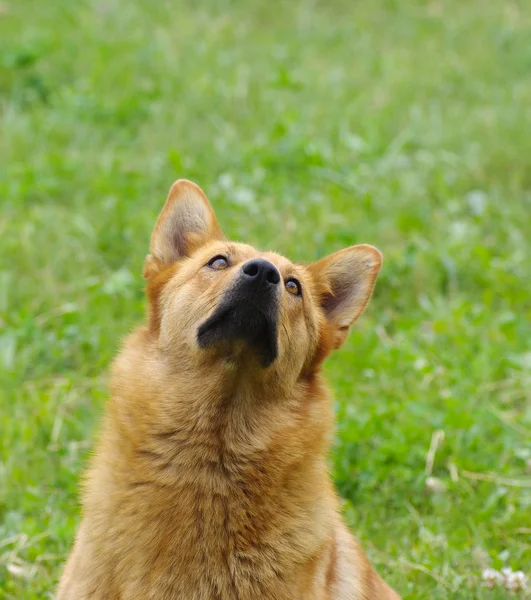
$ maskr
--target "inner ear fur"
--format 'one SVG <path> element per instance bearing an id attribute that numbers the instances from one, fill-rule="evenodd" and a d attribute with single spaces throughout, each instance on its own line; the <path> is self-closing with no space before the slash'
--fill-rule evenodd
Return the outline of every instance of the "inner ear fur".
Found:
<path id="1" fill-rule="evenodd" d="M 146 258 L 144 268 L 144 277 L 149 279 L 161 270 L 183 258 L 191 255 L 196 249 L 210 241 L 224 239 L 223 233 L 218 223 L 213 210 L 205 194 L 199 186 L 192 182 L 181 178 L 172 185 L 165 203 L 155 225 L 151 238 L 150 253 Z"/>
<path id="2" fill-rule="evenodd" d="M 334 348 L 339 348 L 345 340 L 351 326 L 363 312 L 371 296 L 377 276 L 380 270 L 382 262 L 382 255 L 379 250 L 370 245 L 362 244 L 346 248 L 309 265 L 310 272 L 320 289 L 320 303 L 328 323 L 332 331 Z"/>

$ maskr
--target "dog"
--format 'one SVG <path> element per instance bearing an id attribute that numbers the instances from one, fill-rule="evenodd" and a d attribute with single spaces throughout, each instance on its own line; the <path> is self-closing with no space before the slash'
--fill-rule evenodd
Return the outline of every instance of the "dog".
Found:
<path id="1" fill-rule="evenodd" d="M 128 337 L 113 365 L 110 396 L 93 460 L 84 485 L 82 521 L 58 588 L 59 600 L 401 600 L 378 575 L 340 517 L 340 503 L 328 473 L 327 456 L 333 423 L 331 398 L 320 370 L 326 356 L 342 345 L 353 322 L 360 316 L 369 301 L 382 260 L 379 250 L 369 245 L 354 245 L 304 267 L 272 252 L 259 252 L 251 246 L 226 240 L 204 192 L 191 181 L 176 180 L 156 223 L 144 269 L 148 302 L 147 324 Z"/>

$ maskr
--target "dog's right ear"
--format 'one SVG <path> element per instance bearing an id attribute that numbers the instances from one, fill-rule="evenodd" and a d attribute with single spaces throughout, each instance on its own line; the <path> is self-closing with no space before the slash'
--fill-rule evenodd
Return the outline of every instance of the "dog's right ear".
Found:
<path id="1" fill-rule="evenodd" d="M 147 280 L 164 268 L 187 256 L 191 255 L 193 251 L 210 240 L 223 239 L 223 234 L 218 224 L 213 210 L 206 196 L 199 186 L 190 181 L 182 179 L 176 181 L 171 188 L 164 206 L 159 216 L 152 234 L 150 246 L 150 254 L 146 257 L 143 274 Z"/>

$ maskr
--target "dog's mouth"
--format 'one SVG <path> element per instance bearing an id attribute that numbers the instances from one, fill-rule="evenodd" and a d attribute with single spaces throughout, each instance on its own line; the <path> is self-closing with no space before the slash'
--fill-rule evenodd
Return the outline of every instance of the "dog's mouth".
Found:
<path id="1" fill-rule="evenodd" d="M 277 328 L 277 320 L 270 309 L 265 311 L 251 302 L 237 302 L 220 305 L 208 319 L 199 327 L 197 335 L 198 344 L 202 348 L 211 348 L 226 342 L 242 341 L 258 354 L 264 368 L 269 366 L 276 360 L 278 353 Z"/>

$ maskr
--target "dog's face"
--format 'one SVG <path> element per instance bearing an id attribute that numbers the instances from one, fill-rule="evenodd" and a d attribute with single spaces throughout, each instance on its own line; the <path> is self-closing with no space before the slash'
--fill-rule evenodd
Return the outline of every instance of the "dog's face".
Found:
<path id="1" fill-rule="evenodd" d="M 331 350 L 340 346 L 353 322 L 362 312 L 371 294 L 381 263 L 381 255 L 375 248 L 365 245 L 353 246 L 307 266 L 298 265 L 275 253 L 258 251 L 250 246 L 225 240 L 207 198 L 195 184 L 181 179 L 173 185 L 153 232 L 150 255 L 146 259 L 144 274 L 148 281 L 148 294 L 150 298 L 150 331 L 158 337 L 160 349 L 186 363 L 220 361 L 233 369 L 254 362 L 253 373 L 278 375 L 288 382 L 316 368 Z"/>

